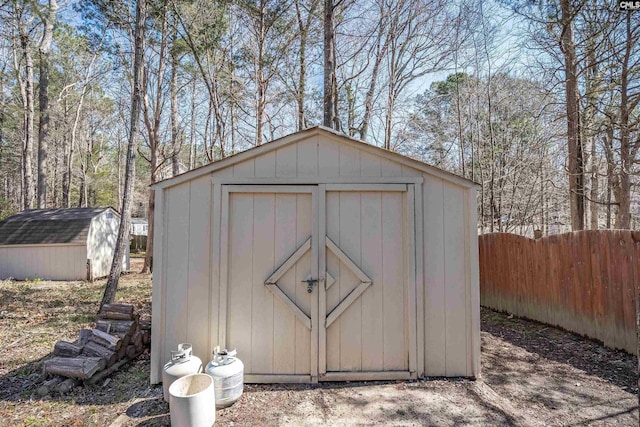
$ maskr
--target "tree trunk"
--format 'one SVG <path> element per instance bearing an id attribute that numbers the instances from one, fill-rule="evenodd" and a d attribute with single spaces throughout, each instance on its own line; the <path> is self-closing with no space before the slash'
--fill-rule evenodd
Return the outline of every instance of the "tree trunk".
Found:
<path id="1" fill-rule="evenodd" d="M 626 37 L 623 61 L 621 65 L 620 100 L 620 116 L 619 120 L 620 128 L 620 164 L 618 182 L 618 190 L 616 196 L 616 201 L 618 204 L 618 209 L 615 222 L 615 227 L 619 229 L 629 229 L 631 224 L 630 205 L 630 180 L 629 176 L 632 166 L 632 160 L 630 154 L 630 125 L 629 121 L 630 117 L 629 100 L 629 64 L 633 41 L 633 32 L 631 28 L 631 13 L 626 14 Z"/>
<path id="2" fill-rule="evenodd" d="M 114 301 L 122 268 L 122 262 L 129 240 L 133 184 L 135 177 L 135 160 L 136 154 L 135 139 L 137 134 L 141 100 L 143 77 L 142 79 L 144 44 L 144 30 L 146 14 L 146 0 L 137 0 L 136 5 L 135 43 L 133 73 L 133 87 L 129 137 L 128 142 L 125 181 L 121 217 L 115 251 L 112 262 L 109 276 L 101 303 L 101 307 Z"/>
<path id="3" fill-rule="evenodd" d="M 308 25 L 306 28 L 303 22 L 300 7 L 300 0 L 295 0 L 295 6 L 298 25 L 298 31 L 300 40 L 298 89 L 296 94 L 297 110 L 297 131 L 303 130 L 306 126 L 305 117 L 305 98 L 306 76 L 306 47 L 308 32 Z M 308 13 L 311 15 L 311 11 Z"/>
<path id="4" fill-rule="evenodd" d="M 586 55 L 587 63 L 585 77 L 585 96 L 587 101 L 582 120 L 583 141 L 585 141 L 585 146 L 589 146 L 589 171 L 588 169 L 590 187 L 589 192 L 589 213 L 590 221 L 589 228 L 596 231 L 599 227 L 598 219 L 599 213 L 599 204 L 598 166 L 596 146 L 596 128 L 595 117 L 597 110 L 597 91 L 600 87 L 600 83 L 598 77 L 598 65 L 596 51 L 596 44 L 597 30 L 593 24 L 588 24 L 589 36 L 586 41 Z"/>
<path id="5" fill-rule="evenodd" d="M 381 63 L 387 52 L 389 45 L 390 37 L 387 36 L 383 45 L 381 46 L 385 26 L 385 22 L 388 12 L 384 6 L 379 9 L 380 17 L 378 23 L 378 31 L 376 41 L 375 59 L 371 74 L 369 86 L 364 101 L 365 110 L 360 128 L 359 137 L 362 141 L 366 141 L 367 135 L 369 128 L 373 107 L 373 101 L 376 90 L 379 70 Z"/>
<path id="6" fill-rule="evenodd" d="M 150 157 L 150 184 L 153 185 L 157 180 L 158 170 L 158 150 L 161 136 L 160 131 L 162 111 L 162 83 L 164 79 L 165 56 L 165 52 L 167 41 L 166 33 L 167 29 L 167 23 L 166 8 L 164 8 L 162 18 L 162 34 L 158 62 L 158 67 L 153 122 L 149 118 L 149 108 L 146 91 L 144 97 L 144 115 L 149 139 Z M 145 257 L 141 273 L 150 273 L 152 268 L 153 250 L 153 226 L 155 206 L 155 190 L 149 189 L 148 209 L 147 213 L 148 227 Z M 173 128 L 173 116 L 172 119 L 172 126 Z"/>
<path id="7" fill-rule="evenodd" d="M 195 101 L 196 97 L 195 93 L 196 85 L 196 80 L 194 76 L 193 81 L 193 86 L 191 96 L 191 105 L 190 128 L 190 137 L 189 160 L 189 171 L 195 168 L 196 155 L 195 142 L 195 110 L 196 106 Z"/>
<path id="8" fill-rule="evenodd" d="M 266 20 L 264 6 L 259 10 L 260 15 L 258 19 L 258 53 L 255 66 L 255 77 L 257 89 L 256 100 L 256 120 L 255 131 L 256 133 L 255 146 L 260 146 L 263 141 L 264 115 L 266 100 L 266 84 L 264 76 L 264 45 L 266 41 L 265 18 Z"/>
<path id="9" fill-rule="evenodd" d="M 39 209 L 46 208 L 47 202 L 47 176 L 46 172 L 48 152 L 49 136 L 49 124 L 50 120 L 49 107 L 49 97 L 48 93 L 49 83 L 49 56 L 53 35 L 53 29 L 58 8 L 56 0 L 49 0 L 48 11 L 44 20 L 44 29 L 39 48 L 39 55 L 40 59 L 39 70 L 39 111 L 40 115 L 38 141 L 38 168 L 37 191 L 37 206 Z"/>
<path id="10" fill-rule="evenodd" d="M 385 130 L 384 149 L 391 150 L 392 123 L 393 111 L 395 102 L 394 89 L 393 77 L 390 77 L 388 97 L 387 104 L 387 110 L 385 116 Z"/>
<path id="11" fill-rule="evenodd" d="M 24 121 L 24 134 L 22 158 L 23 184 L 23 209 L 29 209 L 33 208 L 32 159 L 34 132 L 34 89 L 33 62 L 30 51 L 29 44 L 29 36 L 26 34 L 21 34 L 20 39 L 25 68 L 23 109 Z"/>
<path id="12" fill-rule="evenodd" d="M 155 190 L 151 189 L 149 191 L 147 221 L 148 225 L 147 234 L 147 242 L 144 263 L 141 273 L 152 273 L 153 255 L 153 237 L 154 229 L 155 207 Z M 157 179 L 157 173 L 155 172 L 157 160 L 155 153 L 151 153 L 151 162 L 152 174 L 151 178 L 154 183 Z"/>
<path id="13" fill-rule="evenodd" d="M 573 17 L 574 11 L 571 5 L 571 0 L 561 0 L 562 15 L 561 19 L 562 25 L 561 46 L 564 57 L 565 67 L 565 82 L 567 125 L 569 190 L 571 223 L 573 231 L 584 229 L 584 169 L 579 128 L 579 115 L 577 69 L 576 49 L 574 42 Z"/>
<path id="14" fill-rule="evenodd" d="M 178 116 L 178 73 L 179 61 L 176 44 L 177 34 L 177 28 L 174 24 L 172 37 L 173 43 L 171 50 L 171 78 L 170 82 L 171 126 L 172 163 L 172 172 L 173 176 L 179 175 L 179 154 L 181 146 L 179 139 Z"/>
<path id="15" fill-rule="evenodd" d="M 323 125 L 330 128 L 335 128 L 336 118 L 336 112 L 334 108 L 337 96 L 335 69 L 335 46 L 334 42 L 335 32 L 334 24 L 333 20 L 334 16 L 334 5 L 333 0 L 324 0 L 324 95 L 323 102 L 324 108 L 323 121 Z"/>

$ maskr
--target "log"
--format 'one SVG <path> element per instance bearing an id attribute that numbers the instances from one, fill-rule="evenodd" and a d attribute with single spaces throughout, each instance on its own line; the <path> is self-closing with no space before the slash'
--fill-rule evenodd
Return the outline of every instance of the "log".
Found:
<path id="1" fill-rule="evenodd" d="M 137 347 L 141 347 L 143 344 L 143 333 L 139 331 L 135 333 L 134 333 L 132 337 L 131 338 L 130 343 L 136 346 Z"/>
<path id="2" fill-rule="evenodd" d="M 115 336 L 119 336 L 121 339 L 121 343 L 120 347 L 126 347 L 130 342 L 132 336 L 131 334 L 127 334 L 121 335 L 119 334 Z"/>
<path id="3" fill-rule="evenodd" d="M 151 330 L 151 319 L 145 318 L 147 319 L 141 319 L 139 322 L 139 329 L 144 330 Z"/>
<path id="4" fill-rule="evenodd" d="M 44 397 L 52 393 L 57 386 L 65 380 L 65 378 L 60 376 L 54 376 L 53 378 L 46 381 L 38 388 L 37 392 L 40 397 Z"/>
<path id="5" fill-rule="evenodd" d="M 118 354 L 115 350 L 110 350 L 104 347 L 93 341 L 88 342 L 83 349 L 83 354 L 90 357 L 98 357 L 102 358 L 105 362 L 106 367 L 112 366 L 118 359 Z"/>
<path id="6" fill-rule="evenodd" d="M 66 394 L 69 392 L 78 385 L 80 384 L 80 381 L 74 378 L 67 378 L 55 388 L 55 391 L 60 394 Z"/>
<path id="7" fill-rule="evenodd" d="M 131 344 L 128 346 L 127 347 L 127 357 L 132 360 L 138 357 L 141 352 L 135 345 Z"/>
<path id="8" fill-rule="evenodd" d="M 76 342 L 76 344 L 80 346 L 84 346 L 88 341 L 90 337 L 92 334 L 92 330 L 90 329 L 81 329 L 79 332 L 79 338 Z"/>
<path id="9" fill-rule="evenodd" d="M 56 356 L 67 357 L 76 357 L 82 352 L 83 346 L 77 344 L 64 341 L 59 341 L 55 343 L 54 348 L 53 354 Z"/>
<path id="10" fill-rule="evenodd" d="M 105 361 L 101 358 L 91 357 L 85 357 L 69 358 L 55 357 L 44 362 L 44 369 L 47 374 L 58 375 L 70 378 L 87 379 L 94 375 L 98 371 L 104 369 L 106 365 Z"/>
<path id="11" fill-rule="evenodd" d="M 127 363 L 131 360 L 127 358 L 122 358 L 124 359 L 118 361 L 114 365 L 109 368 L 104 370 L 97 373 L 89 380 L 86 383 L 93 385 L 96 384 Z"/>
<path id="12" fill-rule="evenodd" d="M 121 347 L 118 351 L 117 356 L 118 360 L 122 359 L 126 357 L 126 353 L 127 351 L 128 345 L 126 346 L 121 346 Z"/>
<path id="13" fill-rule="evenodd" d="M 92 335 L 89 341 L 92 342 L 92 341 L 110 350 L 118 350 L 122 344 L 122 340 L 118 337 L 104 332 L 97 329 L 92 329 Z"/>
<path id="14" fill-rule="evenodd" d="M 115 320 L 101 319 L 96 321 L 96 329 L 100 330 L 113 335 L 118 334 L 128 334 L 132 333 L 137 325 L 137 322 L 130 320 L 131 321 L 123 320 Z"/>
<path id="15" fill-rule="evenodd" d="M 143 335 L 143 345 L 148 346 L 150 346 L 149 345 L 151 341 L 151 331 L 149 330 L 144 330 L 142 331 Z"/>
<path id="16" fill-rule="evenodd" d="M 120 304 L 105 304 L 99 312 L 97 316 L 101 319 L 122 320 L 134 320 L 134 308 L 132 305 Z"/>

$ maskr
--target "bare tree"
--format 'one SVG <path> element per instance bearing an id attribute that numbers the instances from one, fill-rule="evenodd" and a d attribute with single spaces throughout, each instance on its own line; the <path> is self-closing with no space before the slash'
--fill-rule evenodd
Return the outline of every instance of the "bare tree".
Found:
<path id="1" fill-rule="evenodd" d="M 34 140 L 34 78 L 31 40 L 29 27 L 34 18 L 28 14 L 23 3 L 18 1 L 13 1 L 13 7 L 15 24 L 18 38 L 18 47 L 14 51 L 14 66 L 20 89 L 22 103 L 23 123 L 22 170 L 22 208 L 28 209 L 33 207 L 33 179 L 32 160 Z"/>
<path id="2" fill-rule="evenodd" d="M 334 16 L 336 8 L 343 0 L 336 2 L 333 0 L 324 0 L 324 70 L 323 85 L 324 89 L 323 104 L 323 122 L 324 126 L 337 129 L 339 128 L 339 124 L 336 110 L 337 98 L 336 64 L 335 43 L 335 35 Z"/>
<path id="3" fill-rule="evenodd" d="M 309 39 L 309 34 L 316 11 L 319 4 L 319 0 L 311 0 L 307 6 L 300 0 L 294 0 L 298 28 L 298 37 L 299 41 L 298 60 L 299 69 L 298 72 L 298 83 L 295 91 L 295 95 L 297 106 L 297 129 L 301 130 L 307 127 L 306 118 L 305 98 L 307 82 L 307 46 Z"/>
<path id="4" fill-rule="evenodd" d="M 47 10 L 41 14 L 44 28 L 39 47 L 39 111 L 40 115 L 38 141 L 38 168 L 37 191 L 37 208 L 45 208 L 47 204 L 47 162 L 49 138 L 50 107 L 49 106 L 49 68 L 51 44 L 53 39 L 53 30 L 56 19 L 58 5 L 56 0 L 49 0 Z"/>
<path id="5" fill-rule="evenodd" d="M 391 19 L 387 37 L 390 41 L 387 57 L 387 71 L 388 75 L 384 147 L 391 150 L 392 126 L 393 114 L 397 100 L 410 83 L 428 73 L 441 70 L 450 56 L 452 51 L 446 41 L 450 39 L 451 33 L 450 16 L 447 9 L 447 2 L 440 0 L 431 0 L 427 2 L 411 0 L 398 0 L 393 2 L 390 13 Z"/>
<path id="6" fill-rule="evenodd" d="M 143 88 L 144 42 L 146 14 L 146 0 L 136 0 L 136 7 L 133 73 L 133 87 L 131 105 L 130 128 L 128 139 L 125 181 L 122 205 L 121 219 L 118 232 L 118 236 L 108 280 L 100 306 L 111 303 L 115 300 L 119 279 L 121 274 L 123 257 L 126 252 L 126 248 L 129 243 L 129 233 L 130 229 L 133 185 L 135 177 L 135 164 L 136 152 L 135 141 L 138 131 L 138 124 Z"/>
<path id="7" fill-rule="evenodd" d="M 576 49 L 574 41 L 574 20 L 577 12 L 570 0 L 560 0 L 561 11 L 560 22 L 560 46 L 564 59 L 567 126 L 568 158 L 569 190 L 570 209 L 572 228 L 575 231 L 584 229 L 584 160 L 579 125 L 579 102 L 577 67 Z"/>
<path id="8" fill-rule="evenodd" d="M 162 109 L 164 90 L 163 85 L 166 62 L 166 53 L 168 40 L 168 10 L 166 2 L 160 9 L 157 21 L 160 40 L 158 56 L 156 61 L 157 67 L 155 74 L 154 106 L 150 106 L 149 95 L 147 90 L 150 72 L 148 62 L 144 67 L 143 101 L 142 108 L 145 126 L 147 131 L 147 136 L 149 151 L 149 157 L 145 160 L 149 161 L 150 175 L 150 184 L 153 185 L 158 179 L 158 169 L 163 163 L 159 157 L 159 153 L 161 142 L 161 131 Z M 148 228 L 147 247 L 142 273 L 149 273 L 152 267 L 153 251 L 153 224 L 155 216 L 155 193 L 154 189 L 149 189 L 147 212 Z"/>

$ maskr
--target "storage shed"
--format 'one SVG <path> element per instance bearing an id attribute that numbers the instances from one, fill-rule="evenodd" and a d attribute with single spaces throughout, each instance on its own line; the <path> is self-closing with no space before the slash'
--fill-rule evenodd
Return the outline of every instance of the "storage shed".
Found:
<path id="1" fill-rule="evenodd" d="M 322 127 L 313 127 L 232 156 L 156 184 L 151 375 L 152 384 L 161 381 L 162 368 L 179 342 L 192 342 L 195 354 L 206 362 L 216 345 L 236 350 L 245 365 L 245 382 L 299 382 L 408 379 L 425 376 L 478 376 L 480 371 L 480 335 L 476 206 L 476 183 L 401 155 L 359 141 Z"/>
<path id="2" fill-rule="evenodd" d="M 0 222 L 0 279 L 12 278 L 19 280 L 38 278 L 52 280 L 90 280 L 108 275 L 116 243 L 120 218 L 119 214 L 112 208 L 108 207 L 94 208 L 46 209 L 25 210 Z M 129 256 L 128 250 L 122 265 L 126 271 L 129 267 Z"/>

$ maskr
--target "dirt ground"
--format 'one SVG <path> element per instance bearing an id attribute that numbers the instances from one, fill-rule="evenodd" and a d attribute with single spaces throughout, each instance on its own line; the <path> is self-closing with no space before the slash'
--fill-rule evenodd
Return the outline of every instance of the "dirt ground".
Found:
<path id="1" fill-rule="evenodd" d="M 609 350 L 593 341 L 547 326 L 482 309 L 482 378 L 478 380 L 429 378 L 424 380 L 401 382 L 337 383 L 314 385 L 246 385 L 242 398 L 233 406 L 217 412 L 217 424 L 225 426 L 258 425 L 321 425 L 546 426 L 638 426 L 637 393 L 635 382 L 635 358 L 625 353 Z M 149 355 L 145 354 L 97 386 L 78 387 L 66 396 L 38 398 L 36 390 L 42 381 L 42 361 L 48 357 L 57 339 L 74 340 L 79 328 L 90 325 L 94 318 L 105 282 L 0 282 L 0 426 L 161 426 L 170 424 L 168 405 L 161 400 L 161 387 L 148 385 Z M 117 300 L 135 304 L 141 312 L 150 310 L 150 276 L 130 273 L 122 278 Z M 139 269 L 140 261 L 134 259 L 134 269 Z"/>

